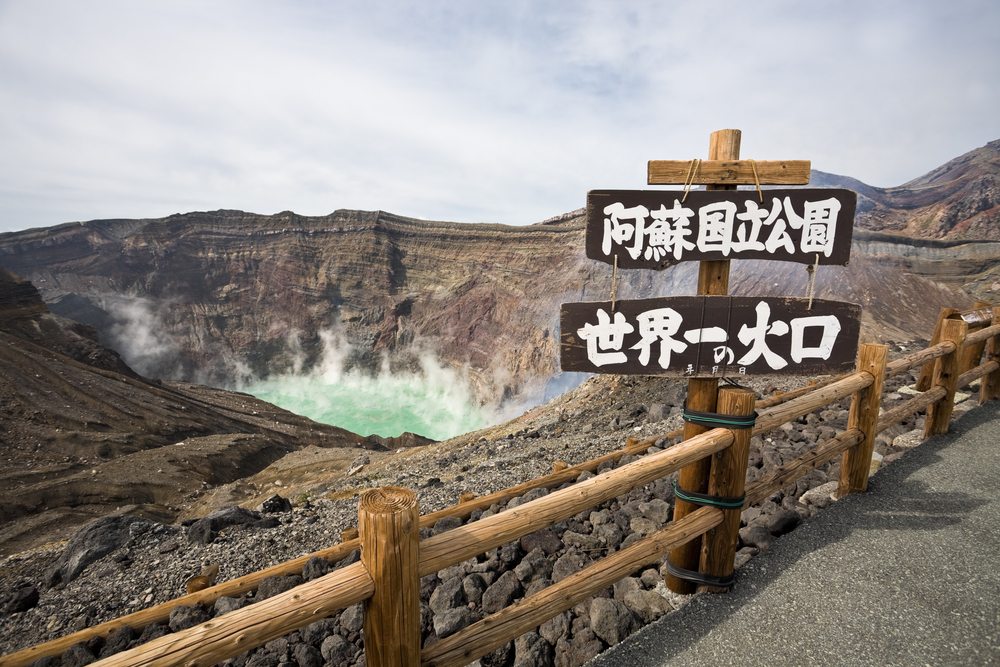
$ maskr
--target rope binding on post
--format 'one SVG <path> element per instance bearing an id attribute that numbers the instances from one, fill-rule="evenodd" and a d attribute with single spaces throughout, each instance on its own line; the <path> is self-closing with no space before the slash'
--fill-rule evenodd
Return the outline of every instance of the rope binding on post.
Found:
<path id="1" fill-rule="evenodd" d="M 713 507 L 720 509 L 728 510 L 741 509 L 745 503 L 746 497 L 745 493 L 738 497 L 732 497 L 716 496 L 694 492 L 686 491 L 679 488 L 676 480 L 673 484 L 674 495 L 678 498 L 693 505 Z"/>
<path id="2" fill-rule="evenodd" d="M 731 587 L 735 581 L 735 572 L 723 577 L 715 576 L 702 573 L 677 567 L 672 564 L 668 558 L 666 564 L 667 571 L 676 578 L 694 583 L 700 585 L 713 586 L 723 588 Z"/>
<path id="3" fill-rule="evenodd" d="M 708 412 L 703 412 L 691 410 L 685 407 L 682 414 L 683 420 L 701 426 L 712 428 L 727 428 L 735 430 L 754 428 L 758 414 L 756 411 L 749 415 L 730 415 Z"/>

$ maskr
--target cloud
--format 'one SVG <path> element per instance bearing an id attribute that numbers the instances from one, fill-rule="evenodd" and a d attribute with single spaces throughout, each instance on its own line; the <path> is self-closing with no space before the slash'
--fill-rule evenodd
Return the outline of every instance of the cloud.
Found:
<path id="1" fill-rule="evenodd" d="M 744 130 L 743 155 L 813 160 L 814 167 L 883 186 L 900 184 L 1000 135 L 998 104 L 1000 8 L 989 2 L 827 3 L 490 2 L 274 3 L 251 2 L 20 1 L 0 3 L 0 223 L 1 230 L 104 217 L 152 217 L 191 210 L 235 208 L 266 214 L 287 209 L 314 216 L 340 208 L 382 209 L 422 218 L 528 224 L 580 207 L 589 188 L 643 188 L 647 159 L 704 157 L 710 131 L 732 126 Z"/>

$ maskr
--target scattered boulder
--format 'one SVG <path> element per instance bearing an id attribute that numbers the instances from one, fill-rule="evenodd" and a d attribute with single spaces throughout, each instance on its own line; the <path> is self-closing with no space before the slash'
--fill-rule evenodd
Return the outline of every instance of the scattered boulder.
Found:
<path id="1" fill-rule="evenodd" d="M 323 667 L 323 654 L 316 648 L 307 644 L 297 644 L 292 651 L 292 657 L 300 667 Z"/>
<path id="2" fill-rule="evenodd" d="M 433 626 L 436 636 L 442 639 L 453 634 L 479 620 L 477 615 L 467 607 L 463 606 L 454 609 L 450 609 L 439 614 L 435 614 L 433 618 Z"/>
<path id="3" fill-rule="evenodd" d="M 668 502 L 658 499 L 654 499 L 648 502 L 639 503 L 639 509 L 645 517 L 653 521 L 662 526 L 669 522 L 672 517 L 672 507 Z"/>
<path id="4" fill-rule="evenodd" d="M 526 553 L 530 553 L 537 548 L 542 550 L 546 556 L 557 552 L 564 548 L 564 543 L 551 528 L 546 528 L 529 534 L 521 538 L 520 543 L 521 549 Z"/>
<path id="5" fill-rule="evenodd" d="M 431 609 L 436 615 L 455 608 L 464 605 L 466 601 L 464 589 L 464 582 L 462 578 L 455 576 L 444 580 L 432 593 L 429 600 L 429 605 Z"/>
<path id="6" fill-rule="evenodd" d="M 275 494 L 267 499 L 257 507 L 257 511 L 269 514 L 276 513 L 284 513 L 291 512 L 293 508 L 290 500 L 279 495 Z"/>
<path id="7" fill-rule="evenodd" d="M 170 613 L 169 620 L 169 626 L 171 631 L 176 632 L 190 628 L 210 620 L 209 615 L 199 606 L 178 606 L 173 608 Z"/>
<path id="8" fill-rule="evenodd" d="M 355 649 L 353 645 L 348 642 L 346 638 L 338 634 L 333 634 L 323 639 L 320 649 L 321 657 L 328 663 L 334 665 L 338 665 L 353 658 Z"/>
<path id="9" fill-rule="evenodd" d="M 296 575 L 281 576 L 281 574 L 264 578 L 259 585 L 256 598 L 258 601 L 269 598 L 289 590 L 303 583 L 304 579 L 300 576 Z"/>
<path id="10" fill-rule="evenodd" d="M 278 667 L 281 658 L 277 655 L 266 653 L 256 653 L 247 661 L 245 667 Z"/>
<path id="11" fill-rule="evenodd" d="M 38 604 L 40 597 L 38 589 L 34 586 L 25 586 L 18 589 L 7 604 L 4 611 L 9 614 L 14 613 L 21 613 L 33 608 Z"/>
<path id="12" fill-rule="evenodd" d="M 488 584 L 482 575 L 478 573 L 471 573 L 462 580 L 462 587 L 468 602 L 477 605 L 481 603 L 483 594 L 488 587 Z"/>
<path id="13" fill-rule="evenodd" d="M 115 515 L 100 518 L 88 523 L 75 534 L 56 561 L 45 573 L 45 584 L 50 587 L 70 582 L 79 576 L 87 566 L 127 543 L 131 537 L 130 528 L 133 524 L 142 524 L 148 527 L 153 522 L 140 517 L 125 515 Z"/>
<path id="14" fill-rule="evenodd" d="M 369 457 L 365 455 L 361 455 L 352 462 L 347 471 L 347 476 L 352 476 L 356 474 L 366 465 L 370 463 Z"/>
<path id="15" fill-rule="evenodd" d="M 443 517 L 437 520 L 432 530 L 433 534 L 436 535 L 458 527 L 462 525 L 462 519 L 456 516 L 446 516 L 448 517 Z"/>
<path id="16" fill-rule="evenodd" d="M 515 571 L 507 571 L 483 593 L 482 606 L 484 614 L 492 614 L 513 603 L 523 593 L 523 589 Z"/>
<path id="17" fill-rule="evenodd" d="M 515 659 L 515 649 L 514 642 L 512 641 L 479 658 L 482 667 L 513 667 Z"/>
<path id="18" fill-rule="evenodd" d="M 225 596 L 221 596 L 216 601 L 214 607 L 214 612 L 215 616 L 220 616 L 241 608 L 246 605 L 246 600 L 243 598 L 234 598 Z"/>
<path id="19" fill-rule="evenodd" d="M 759 523 L 754 523 L 744 528 L 740 529 L 739 534 L 740 541 L 745 545 L 754 547 L 761 551 L 767 550 L 773 543 L 774 539 L 768 529 Z"/>
<path id="20" fill-rule="evenodd" d="M 299 667 L 322 667 L 323 663 L 323 658 L 320 650 L 308 644 L 299 644 L 294 647 L 292 654 L 293 658 Z"/>
<path id="21" fill-rule="evenodd" d="M 325 575 L 331 571 L 330 563 L 326 560 L 316 556 L 309 558 L 303 567 L 302 577 L 307 582 Z"/>
<path id="22" fill-rule="evenodd" d="M 130 647 L 143 644 L 168 634 L 170 630 L 167 625 L 159 623 L 152 623 L 147 625 L 138 639 L 133 642 Z"/>
<path id="23" fill-rule="evenodd" d="M 539 634 L 551 644 L 554 645 L 560 640 L 569 636 L 571 616 L 569 612 L 563 612 L 542 624 L 539 628 Z"/>
<path id="24" fill-rule="evenodd" d="M 634 623 L 631 612 L 623 603 L 613 599 L 597 597 L 593 600 L 590 610 L 590 627 L 594 634 L 609 645 L 617 645 L 633 631 Z"/>
<path id="25" fill-rule="evenodd" d="M 91 651 L 84 642 L 80 642 L 73 645 L 63 653 L 60 659 L 60 664 L 64 667 L 81 667 L 96 661 L 97 658 Z"/>
<path id="26" fill-rule="evenodd" d="M 625 594 L 622 601 L 627 608 L 642 620 L 644 624 L 651 623 L 673 609 L 667 600 L 657 592 L 650 590 L 634 590 Z"/>
<path id="27" fill-rule="evenodd" d="M 98 656 L 102 659 L 114 655 L 129 648 L 130 644 L 135 638 L 135 632 L 131 626 L 123 626 L 107 637 L 105 644 Z"/>
<path id="28" fill-rule="evenodd" d="M 221 530 L 233 526 L 247 526 L 253 528 L 271 528 L 280 524 L 273 518 L 262 518 L 260 514 L 235 505 L 231 505 L 215 511 L 193 523 L 188 529 L 188 538 L 190 542 L 205 545 L 212 543 L 216 538 Z"/>
<path id="29" fill-rule="evenodd" d="M 914 429 L 895 437 L 892 442 L 892 446 L 904 449 L 910 449 L 919 445 L 923 440 L 923 429 Z"/>
<path id="30" fill-rule="evenodd" d="M 341 628 L 350 633 L 360 632 L 363 626 L 363 604 L 359 603 L 349 607 L 342 612 L 340 619 Z"/>
<path id="31" fill-rule="evenodd" d="M 514 667 L 554 667 L 554 648 L 552 644 L 535 632 L 528 632 L 515 640 L 514 647 L 515 659 L 513 663 Z"/>
<path id="32" fill-rule="evenodd" d="M 300 630 L 300 636 L 303 642 L 316 648 L 320 647 L 324 639 L 328 636 L 336 632 L 337 624 L 335 620 L 330 618 L 326 618 L 315 622 L 305 627 Z"/>
<path id="33" fill-rule="evenodd" d="M 779 536 L 786 534 L 798 526 L 801 521 L 800 515 L 792 509 L 782 509 L 770 516 L 768 523 L 768 530 L 772 535 Z"/>

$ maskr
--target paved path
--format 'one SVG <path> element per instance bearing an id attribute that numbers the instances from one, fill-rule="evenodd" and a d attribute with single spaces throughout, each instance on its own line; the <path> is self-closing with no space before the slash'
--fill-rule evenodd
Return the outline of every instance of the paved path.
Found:
<path id="1" fill-rule="evenodd" d="M 726 595 L 699 595 L 680 611 L 661 619 L 589 663 L 594 667 L 726 666 L 847 665 L 1000 665 L 1000 400 L 953 421 L 950 434 L 930 439 L 871 477 L 867 494 L 846 497 L 815 516 L 738 571 L 735 587 Z"/>

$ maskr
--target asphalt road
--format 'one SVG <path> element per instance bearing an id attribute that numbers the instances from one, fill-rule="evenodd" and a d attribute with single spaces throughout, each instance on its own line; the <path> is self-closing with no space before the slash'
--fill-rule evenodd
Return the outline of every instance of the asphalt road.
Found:
<path id="1" fill-rule="evenodd" d="M 727 666 L 978 665 L 1000 665 L 1000 401 L 994 401 L 953 421 L 950 434 L 930 439 L 871 477 L 867 493 L 844 498 L 817 514 L 738 571 L 735 587 L 726 595 L 698 595 L 680 611 L 660 619 L 588 663 L 593 667 Z"/>

